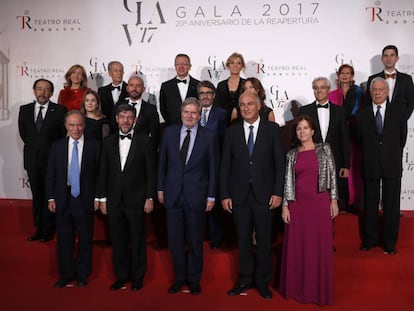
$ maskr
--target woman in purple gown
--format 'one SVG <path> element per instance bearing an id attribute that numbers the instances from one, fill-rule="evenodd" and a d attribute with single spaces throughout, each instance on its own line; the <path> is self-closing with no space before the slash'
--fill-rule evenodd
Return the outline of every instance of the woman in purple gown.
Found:
<path id="1" fill-rule="evenodd" d="M 286 299 L 293 299 L 303 303 L 314 303 L 320 305 L 329 305 L 333 303 L 333 218 L 338 215 L 337 190 L 334 159 L 329 145 L 313 142 L 315 123 L 309 116 L 303 115 L 298 118 L 296 129 L 296 142 L 297 147 L 289 151 L 287 155 L 284 198 L 282 206 L 282 218 L 285 224 L 281 269 L 280 291 Z"/>

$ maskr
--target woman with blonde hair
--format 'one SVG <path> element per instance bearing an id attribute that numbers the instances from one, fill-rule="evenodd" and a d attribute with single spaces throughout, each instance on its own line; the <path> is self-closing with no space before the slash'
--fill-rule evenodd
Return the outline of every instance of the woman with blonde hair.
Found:
<path id="1" fill-rule="evenodd" d="M 87 90 L 89 90 L 88 85 L 86 71 L 83 66 L 76 64 L 69 68 L 65 75 L 65 79 L 66 81 L 64 89 L 60 91 L 58 99 L 58 103 L 64 106 L 68 111 L 73 110 L 80 110 L 81 102 Z"/>

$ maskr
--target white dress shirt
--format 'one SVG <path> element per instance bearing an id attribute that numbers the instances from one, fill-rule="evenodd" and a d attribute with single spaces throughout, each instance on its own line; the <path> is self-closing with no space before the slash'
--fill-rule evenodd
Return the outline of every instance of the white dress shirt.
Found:
<path id="1" fill-rule="evenodd" d="M 317 108 L 317 112 L 318 116 L 320 129 L 323 142 L 325 142 L 329 126 L 330 114 L 330 109 L 322 108 Z M 329 101 L 328 101 L 324 103 L 320 103 L 316 102 L 317 106 L 318 104 L 323 106 L 325 105 L 329 105 Z"/>

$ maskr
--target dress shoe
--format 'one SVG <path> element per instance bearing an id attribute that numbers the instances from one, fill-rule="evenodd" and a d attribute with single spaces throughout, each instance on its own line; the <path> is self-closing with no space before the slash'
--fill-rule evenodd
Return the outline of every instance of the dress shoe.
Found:
<path id="1" fill-rule="evenodd" d="M 133 281 L 131 285 L 131 290 L 134 291 L 138 291 L 142 289 L 143 288 L 143 284 L 142 280 L 137 280 L 139 281 Z"/>
<path id="2" fill-rule="evenodd" d="M 219 242 L 211 241 L 210 244 L 210 249 L 214 250 L 222 248 L 221 247 L 221 242 Z"/>
<path id="3" fill-rule="evenodd" d="M 396 254 L 396 250 L 394 249 L 389 248 L 391 249 L 389 249 L 385 248 L 384 250 L 384 254 L 390 255 L 394 255 Z"/>
<path id="4" fill-rule="evenodd" d="M 53 235 L 45 235 L 39 240 L 41 243 L 45 243 L 51 241 L 53 239 Z"/>
<path id="5" fill-rule="evenodd" d="M 78 287 L 84 287 L 86 286 L 88 282 L 85 280 L 78 280 L 76 284 L 77 284 Z"/>
<path id="6" fill-rule="evenodd" d="M 192 283 L 194 284 L 190 284 L 189 289 L 191 294 L 193 295 L 197 295 L 201 293 L 201 287 L 199 283 Z"/>
<path id="7" fill-rule="evenodd" d="M 228 290 L 228 295 L 231 296 L 239 295 L 243 292 L 247 290 L 252 288 L 252 285 L 248 284 L 240 284 L 236 286 L 229 291 Z"/>
<path id="8" fill-rule="evenodd" d="M 179 281 L 175 282 L 170 288 L 169 286 L 168 293 L 173 294 L 179 292 L 181 289 L 185 284 L 185 282 L 183 281 Z"/>
<path id="9" fill-rule="evenodd" d="M 368 251 L 377 246 L 375 245 L 369 245 L 361 244 L 360 249 L 362 251 Z"/>
<path id="10" fill-rule="evenodd" d="M 110 290 L 116 291 L 114 290 L 119 290 L 125 288 L 125 283 L 126 283 L 125 281 L 117 280 L 111 285 Z"/>
<path id="11" fill-rule="evenodd" d="M 262 297 L 266 299 L 270 299 L 272 298 L 272 294 L 270 290 L 267 288 L 269 287 L 259 288 L 259 293 L 261 296 Z"/>
<path id="12" fill-rule="evenodd" d="M 42 237 L 40 234 L 36 233 L 31 236 L 27 238 L 27 241 L 33 242 L 34 241 L 40 240 Z"/>
<path id="13" fill-rule="evenodd" d="M 73 281 L 70 279 L 59 279 L 54 285 L 55 288 L 62 288 L 64 287 L 71 282 Z"/>

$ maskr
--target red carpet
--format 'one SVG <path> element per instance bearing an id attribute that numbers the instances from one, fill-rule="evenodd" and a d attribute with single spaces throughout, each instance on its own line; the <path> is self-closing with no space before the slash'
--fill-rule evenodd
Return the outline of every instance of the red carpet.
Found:
<path id="1" fill-rule="evenodd" d="M 29 201 L 9 200 L 2 199 L 0 203 L 0 246 L 1 291 L 0 310 L 116 310 L 236 310 L 321 310 L 318 306 L 301 304 L 294 301 L 286 301 L 279 294 L 273 284 L 272 289 L 274 296 L 271 300 L 263 300 L 255 290 L 248 291 L 246 296 L 230 297 L 225 294 L 231 288 L 236 278 L 237 265 L 236 261 L 237 249 L 232 246 L 216 251 L 209 250 L 207 242 L 205 248 L 205 261 L 202 282 L 202 293 L 197 297 L 185 292 L 172 295 L 167 293 L 167 289 L 173 279 L 170 256 L 167 249 L 161 248 L 155 237 L 162 220 L 155 229 L 148 218 L 148 270 L 144 283 L 144 288 L 138 292 L 132 292 L 129 288 L 116 292 L 108 291 L 113 279 L 111 260 L 111 248 L 99 241 L 95 242 L 93 272 L 87 287 L 55 289 L 52 284 L 58 279 L 56 259 L 56 245 L 55 241 L 44 244 L 26 241 L 27 236 L 32 233 L 31 208 Z M 335 243 L 337 250 L 335 257 L 335 290 L 334 305 L 326 308 L 333 310 L 411 310 L 414 300 L 414 212 L 405 212 L 401 222 L 400 238 L 397 247 L 398 255 L 384 255 L 379 248 L 365 253 L 358 250 L 359 242 L 358 216 L 342 213 L 335 222 Z M 278 264 L 277 258 L 280 251 L 280 243 L 276 243 L 274 251 L 275 255 L 275 272 Z M 97 239 L 103 237 L 103 229 L 98 225 L 95 231 Z"/>

